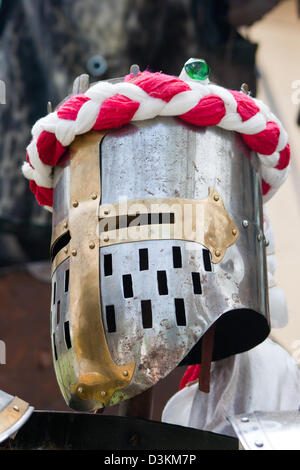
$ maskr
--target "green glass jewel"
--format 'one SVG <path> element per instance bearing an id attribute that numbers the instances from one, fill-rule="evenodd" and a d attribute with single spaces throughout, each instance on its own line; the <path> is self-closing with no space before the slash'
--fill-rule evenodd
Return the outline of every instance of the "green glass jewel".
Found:
<path id="1" fill-rule="evenodd" d="M 190 58 L 184 65 L 185 70 L 187 74 L 188 74 L 190 78 L 198 80 L 204 80 L 208 78 L 210 70 L 205 60 L 202 59 Z"/>

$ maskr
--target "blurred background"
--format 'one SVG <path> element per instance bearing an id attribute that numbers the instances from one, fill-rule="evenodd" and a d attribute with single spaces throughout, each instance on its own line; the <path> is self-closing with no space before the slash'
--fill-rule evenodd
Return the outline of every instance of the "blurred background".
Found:
<path id="1" fill-rule="evenodd" d="M 286 294 L 290 318 L 287 327 L 272 330 L 272 336 L 290 352 L 300 365 L 300 325 L 297 292 L 299 279 L 300 197 L 298 190 L 300 183 L 299 105 L 295 93 L 300 87 L 300 8 L 297 0 L 163 0 L 43 0 L 0 0 L 0 79 L 6 85 L 6 102 L 0 105 L 0 338 L 6 345 L 6 364 L 0 364 L 0 389 L 23 398 L 39 409 L 67 409 L 60 394 L 53 371 L 49 327 L 50 283 L 49 245 L 51 234 L 51 221 L 49 213 L 38 206 L 21 171 L 26 147 L 30 140 L 30 130 L 35 121 L 46 114 L 49 99 L 55 107 L 70 91 L 74 78 L 79 74 L 88 73 L 93 81 L 122 76 L 128 73 L 131 64 L 136 63 L 143 69 L 178 75 L 187 59 L 191 57 L 205 58 L 211 69 L 211 79 L 224 87 L 239 90 L 242 83 L 247 82 L 252 95 L 263 99 L 282 121 L 290 137 L 293 162 L 288 180 L 267 205 L 274 229 L 278 264 L 276 281 Z M 161 409 L 168 398 L 176 392 L 184 369 L 179 368 L 158 385 L 155 395 L 155 419 L 160 419 Z M 104 411 L 109 414 L 118 412 L 115 407 Z"/>

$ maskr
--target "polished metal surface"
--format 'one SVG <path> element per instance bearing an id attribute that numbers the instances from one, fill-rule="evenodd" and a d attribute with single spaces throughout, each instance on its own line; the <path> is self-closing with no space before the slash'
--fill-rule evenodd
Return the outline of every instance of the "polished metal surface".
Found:
<path id="1" fill-rule="evenodd" d="M 70 202 L 70 169 L 67 161 L 63 169 L 59 168 L 55 169 L 55 178 L 57 178 L 57 182 L 54 193 L 53 209 L 52 224 L 53 231 L 63 221 L 68 219 Z"/>
<path id="2" fill-rule="evenodd" d="M 125 388 L 116 391 L 110 399 L 105 391 L 96 393 L 108 398 L 106 404 L 112 405 L 144 391 L 169 373 L 185 358 L 191 363 L 200 362 L 202 353 L 199 347 L 203 335 L 212 324 L 216 322 L 213 361 L 253 348 L 269 334 L 268 302 L 266 288 L 265 249 L 263 239 L 261 184 L 259 163 L 255 154 L 251 154 L 238 135 L 216 128 L 197 128 L 172 118 L 157 118 L 148 121 L 138 122 L 110 132 L 102 139 L 100 157 L 101 188 L 88 192 L 91 199 L 95 192 L 100 207 L 126 200 L 159 198 L 176 199 L 206 199 L 211 188 L 219 194 L 227 211 L 238 228 L 238 239 L 227 249 L 224 258 L 215 265 L 207 247 L 198 243 L 171 239 L 138 241 L 116 244 L 99 248 L 89 227 L 76 225 L 82 232 L 84 247 L 99 256 L 101 311 L 106 343 L 115 368 L 135 363 L 132 379 Z M 60 387 L 67 403 L 78 410 L 94 409 L 103 405 L 100 400 L 83 399 L 73 388 L 79 377 L 79 357 L 74 348 L 73 339 L 75 325 L 72 320 L 79 312 L 70 315 L 70 282 L 66 291 L 66 274 L 81 253 L 73 247 L 72 237 L 69 245 L 58 253 L 52 279 L 51 331 L 55 368 Z M 53 230 L 57 232 L 63 222 L 70 218 L 69 206 L 83 211 L 82 201 L 74 207 L 76 191 L 70 196 L 70 168 L 65 167 L 55 190 L 54 199 Z M 81 364 L 86 354 L 81 348 Z M 83 185 L 88 184 L 83 175 Z M 100 370 L 98 362 L 94 370 Z"/>
<path id="3" fill-rule="evenodd" d="M 28 405 L 27 403 L 0 390 L 0 443 L 4 441 L 17 432 L 25 423 L 31 415 L 34 409 L 33 407 Z"/>
<path id="4" fill-rule="evenodd" d="M 252 413 L 233 416 L 228 418 L 245 451 L 246 450 L 300 450 L 300 413 L 298 409 L 291 411 L 279 411 L 270 412 L 256 411 Z"/>
<path id="5" fill-rule="evenodd" d="M 258 235 L 263 233 L 259 165 L 257 157 L 247 149 L 237 134 L 214 128 L 199 128 L 181 123 L 174 118 L 157 118 L 150 121 L 138 122 L 110 132 L 103 140 L 101 147 L 102 205 L 112 204 L 124 199 L 133 200 L 141 198 L 177 198 L 202 199 L 208 196 L 208 187 L 213 187 L 221 196 L 225 207 L 239 228 L 240 235 L 237 241 L 227 249 L 225 257 L 220 264 L 214 264 L 211 272 L 205 270 L 202 251 L 205 247 L 198 244 L 181 241 L 163 240 L 122 244 L 100 249 L 102 308 L 103 316 L 108 306 L 114 306 L 116 322 L 116 332 L 107 333 L 107 340 L 116 360 L 121 361 L 133 356 L 135 350 L 141 364 L 149 364 L 150 357 L 158 361 L 170 362 L 170 369 L 184 357 L 212 323 L 225 313 L 216 334 L 214 360 L 249 349 L 263 340 L 268 334 L 268 308 L 266 292 L 265 248 Z M 143 329 L 141 318 L 141 304 L 142 300 L 151 300 L 153 323 L 153 329 Z M 186 326 L 177 326 L 174 303 L 176 297 L 184 300 L 186 316 Z M 159 295 L 157 274 L 160 270 L 165 272 L 169 289 L 168 295 Z M 133 298 L 124 299 L 122 281 L 124 275 L 131 276 L 133 287 Z M 149 268 L 141 271 L 139 267 L 139 250 L 148 250 Z M 199 273 L 203 294 L 194 294 L 192 272 Z M 181 250 L 182 268 L 173 268 L 173 250 L 175 246 Z M 144 381 L 165 373 L 163 366 L 158 373 L 155 366 L 152 371 L 147 370 Z M 104 265 L 110 255 L 113 265 L 112 274 L 105 276 Z M 135 371 L 137 383 L 142 380 L 140 371 Z M 244 220 L 248 220 L 247 229 L 243 225 Z"/>

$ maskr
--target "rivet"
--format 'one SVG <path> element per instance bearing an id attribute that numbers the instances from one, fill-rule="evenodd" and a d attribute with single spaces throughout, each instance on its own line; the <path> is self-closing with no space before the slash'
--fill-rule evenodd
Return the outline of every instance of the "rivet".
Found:
<path id="1" fill-rule="evenodd" d="M 237 230 L 236 229 L 232 229 L 232 234 L 235 236 L 237 234 Z"/>
<path id="2" fill-rule="evenodd" d="M 47 106 L 47 112 L 48 114 L 52 113 L 52 105 L 51 101 L 48 101 Z"/>
<path id="3" fill-rule="evenodd" d="M 13 406 L 14 411 L 19 412 L 20 410 L 18 406 L 16 405 Z"/>
<path id="4" fill-rule="evenodd" d="M 105 215 L 108 215 L 110 213 L 109 209 L 105 209 L 104 212 Z"/>
<path id="5" fill-rule="evenodd" d="M 249 422 L 249 418 L 247 417 L 242 417 L 241 419 L 241 423 L 242 422 L 246 423 Z"/>
<path id="6" fill-rule="evenodd" d="M 66 222 L 68 221 L 64 222 L 64 227 L 65 229 L 68 228 L 68 222 Z"/>
<path id="7" fill-rule="evenodd" d="M 107 396 L 106 395 L 106 392 L 105 391 L 101 391 L 100 395 L 103 397 Z"/>
<path id="8" fill-rule="evenodd" d="M 264 445 L 265 444 L 261 441 L 255 441 L 255 446 L 259 448 L 263 447 Z"/>
<path id="9" fill-rule="evenodd" d="M 249 224 L 248 220 L 243 220 L 242 225 L 245 229 L 246 228 L 250 225 Z"/>
<path id="10" fill-rule="evenodd" d="M 72 205 L 74 206 L 72 207 L 78 207 L 79 204 L 78 201 L 73 201 Z"/>
<path id="11" fill-rule="evenodd" d="M 132 64 L 130 68 L 130 74 L 135 75 L 133 76 L 137 76 L 140 71 L 139 65 L 137 64 Z"/>
<path id="12" fill-rule="evenodd" d="M 215 194 L 214 196 L 214 200 L 217 201 L 219 200 L 219 195 Z"/>
<path id="13" fill-rule="evenodd" d="M 73 256 L 76 256 L 77 254 L 77 250 L 75 249 L 73 249 L 71 253 L 72 253 Z"/>
<path id="14" fill-rule="evenodd" d="M 109 237 L 107 236 L 105 236 L 103 240 L 105 241 L 103 242 L 108 242 L 109 241 Z"/>
<path id="15" fill-rule="evenodd" d="M 221 254 L 220 250 L 216 250 L 215 252 L 215 256 L 218 257 L 222 256 L 221 255 Z"/>
<path id="16" fill-rule="evenodd" d="M 95 200 L 97 199 L 97 194 L 96 193 L 92 193 L 91 196 L 92 199 Z"/>
<path id="17" fill-rule="evenodd" d="M 90 242 L 89 244 L 89 248 L 92 249 L 96 248 L 95 247 L 95 243 L 94 242 Z"/>
<path id="18" fill-rule="evenodd" d="M 80 394 L 82 394 L 84 391 L 82 386 L 80 386 L 77 388 L 77 392 Z"/>
<path id="19" fill-rule="evenodd" d="M 247 95 L 249 94 L 249 88 L 247 83 L 243 83 L 241 86 L 241 87 L 240 91 Z"/>
<path id="20" fill-rule="evenodd" d="M 126 370 L 123 371 L 123 376 L 126 377 L 129 375 L 128 371 Z"/>
<path id="21" fill-rule="evenodd" d="M 267 247 L 268 247 L 270 243 L 269 240 L 265 239 L 264 241 L 264 245 Z"/>
<path id="22" fill-rule="evenodd" d="M 262 240 L 262 236 L 260 232 L 257 236 L 257 240 L 260 241 Z"/>
<path id="23" fill-rule="evenodd" d="M 68 252 L 68 248 L 64 248 L 64 253 L 67 254 Z"/>

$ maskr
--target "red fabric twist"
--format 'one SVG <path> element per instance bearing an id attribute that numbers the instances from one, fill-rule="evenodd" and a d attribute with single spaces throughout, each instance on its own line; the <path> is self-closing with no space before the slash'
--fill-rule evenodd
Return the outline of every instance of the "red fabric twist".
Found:
<path id="1" fill-rule="evenodd" d="M 263 155 L 269 155 L 273 154 L 276 150 L 278 143 L 280 134 L 280 130 L 278 126 L 275 122 L 270 121 L 266 123 L 266 128 L 262 131 L 256 134 L 250 135 L 245 134 L 241 134 L 244 141 L 252 150 Z"/>
<path id="2" fill-rule="evenodd" d="M 180 119 L 198 126 L 210 126 L 217 125 L 221 120 L 225 116 L 226 112 L 225 106 L 221 98 L 214 95 L 207 95 L 206 97 L 202 98 L 196 106 L 191 110 L 179 116 Z"/>
<path id="3" fill-rule="evenodd" d="M 94 130 L 100 130 L 104 129 L 117 128 L 130 122 L 133 116 L 139 107 L 139 103 L 131 100 L 123 95 L 117 94 L 112 97 L 107 99 L 103 102 L 97 119 L 93 127 Z"/>
<path id="4" fill-rule="evenodd" d="M 168 102 L 179 93 L 191 90 L 190 86 L 179 78 L 160 73 L 153 73 L 146 71 L 135 76 L 131 75 L 125 76 L 125 81 L 132 83 L 144 90 L 151 97 Z M 117 93 L 103 102 L 93 128 L 95 130 L 117 128 L 130 122 L 139 107 L 140 103 Z M 223 101 L 218 95 L 210 94 L 201 99 L 193 109 L 179 116 L 182 120 L 198 126 L 210 126 L 217 125 L 226 114 L 226 109 Z M 263 131 L 253 135 L 241 134 L 244 141 L 251 149 L 263 155 L 271 155 L 276 151 L 281 131 L 275 122 L 269 121 Z M 59 165 L 67 149 L 56 138 L 54 134 L 43 130 L 37 140 L 37 148 L 41 162 L 51 166 Z M 58 118 L 68 120 L 76 120 L 78 113 L 83 105 L 91 99 L 80 93 L 67 99 L 57 111 Z M 259 108 L 251 97 L 241 92 L 229 90 L 237 103 L 237 111 L 243 122 L 249 120 L 259 112 Z M 29 186 L 36 196 L 39 203 L 52 206 L 53 191 L 46 188 L 40 188 L 32 181 Z M 290 162 L 290 149 L 288 144 L 280 153 L 280 157 L 275 169 L 284 170 Z M 263 180 L 262 185 L 262 191 L 265 196 L 272 187 Z M 32 164 L 27 156 L 27 161 Z"/>
<path id="5" fill-rule="evenodd" d="M 199 365 L 195 365 L 189 366 L 184 374 L 180 383 L 179 390 L 180 390 L 187 386 L 187 384 L 194 381 L 198 379 L 199 377 L 200 372 L 201 364 L 197 364 Z"/>

